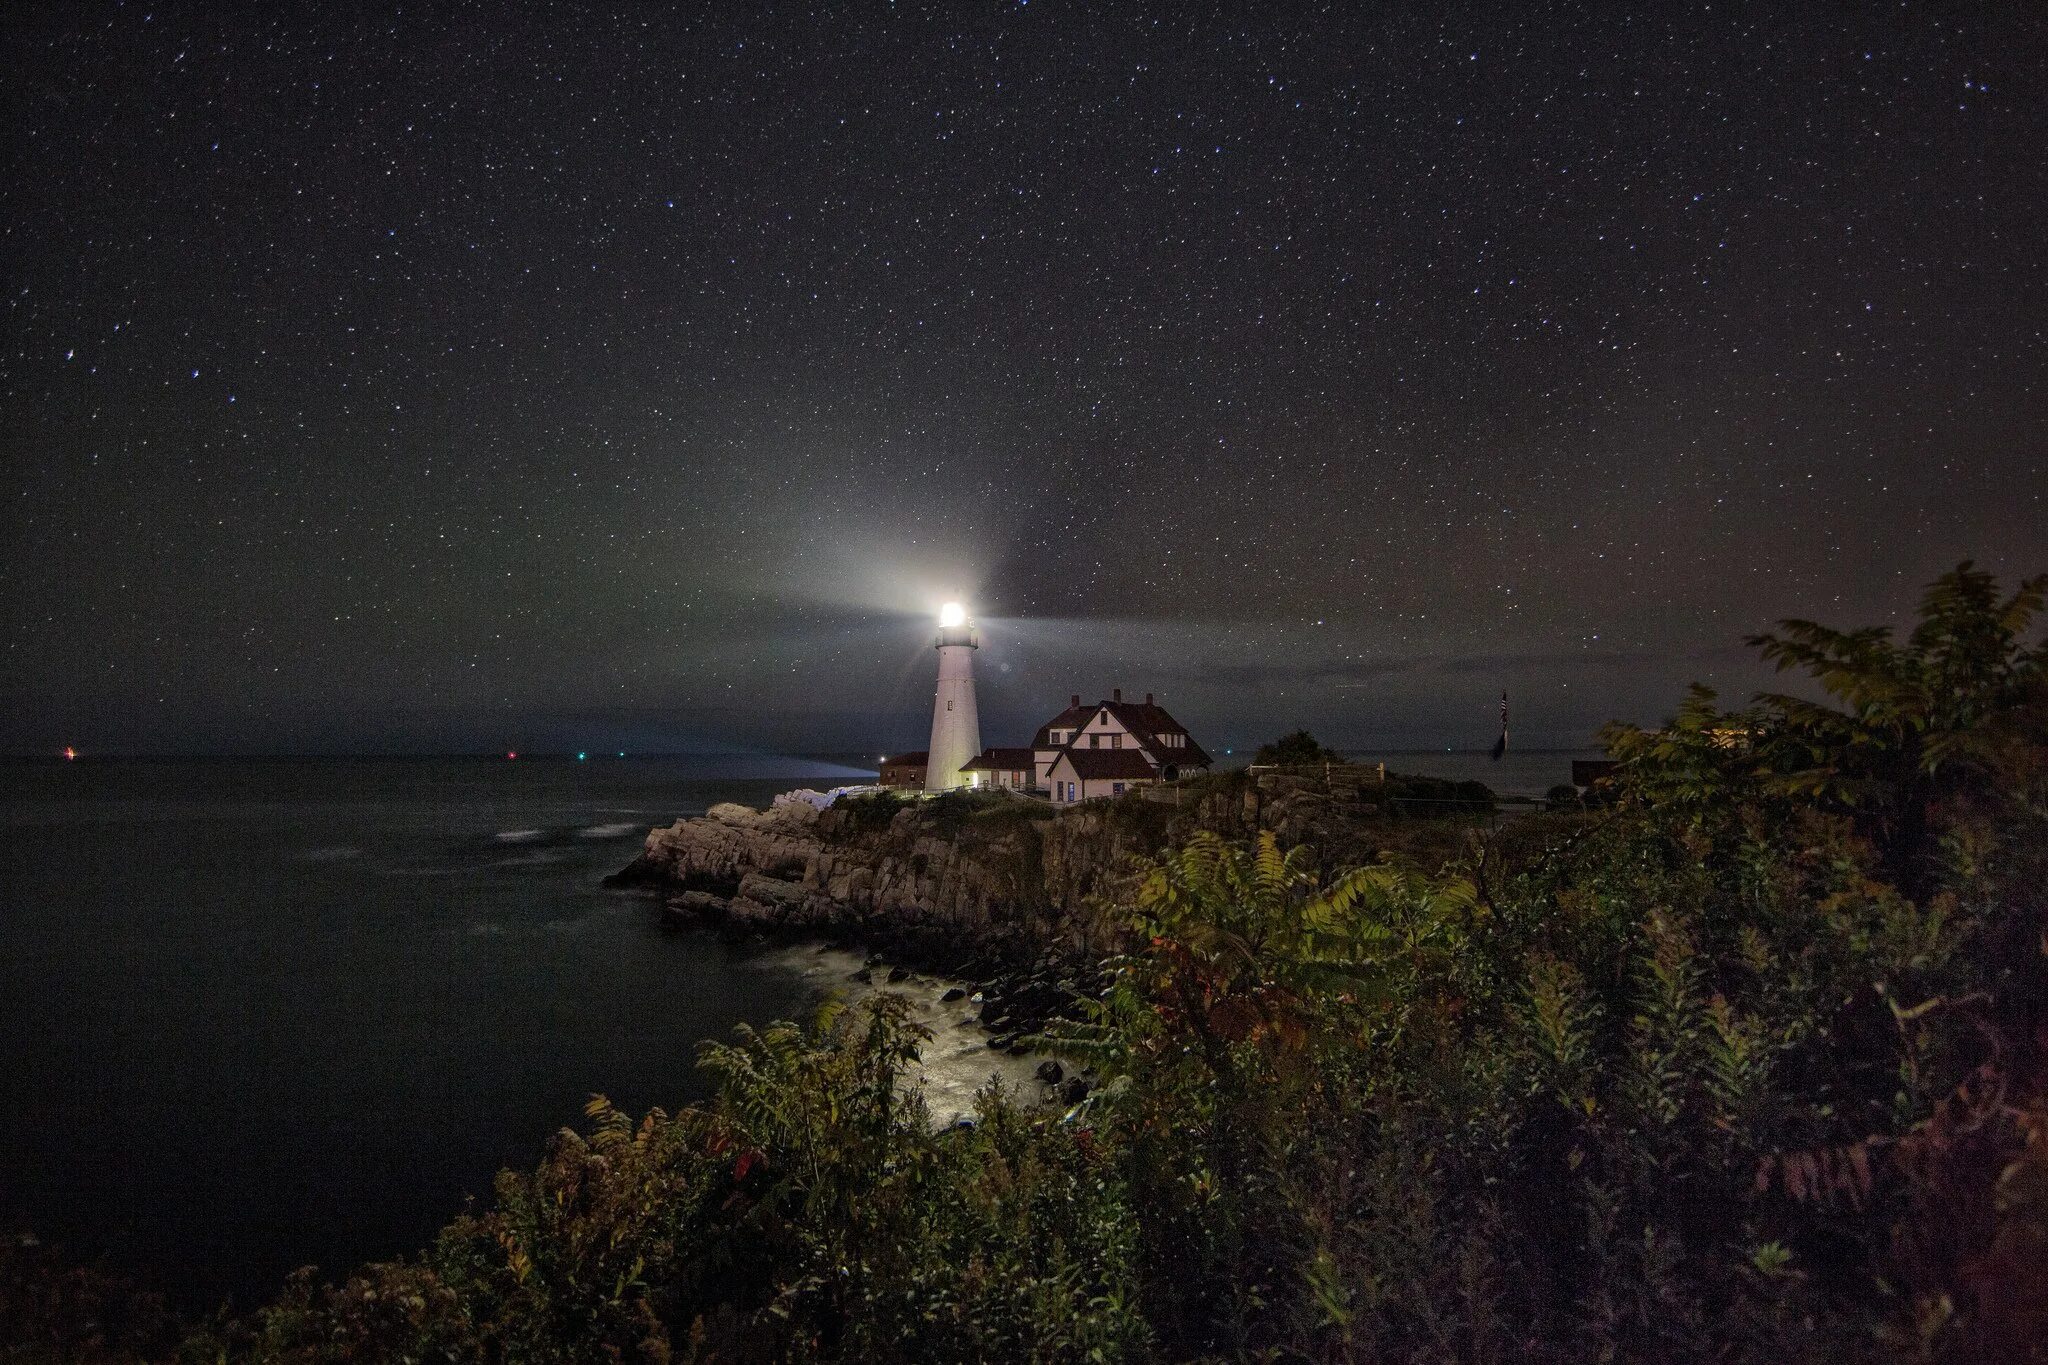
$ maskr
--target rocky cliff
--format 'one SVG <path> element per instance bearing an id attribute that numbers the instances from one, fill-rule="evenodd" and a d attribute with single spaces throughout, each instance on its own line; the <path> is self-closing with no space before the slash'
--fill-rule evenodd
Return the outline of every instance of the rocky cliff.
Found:
<path id="1" fill-rule="evenodd" d="M 1455 851 L 1464 836 L 1461 822 L 1402 817 L 1389 783 L 1276 774 L 1226 774 L 1057 811 L 1046 803 L 1000 794 L 957 793 L 926 801 L 882 795 L 843 799 L 824 810 L 793 800 L 762 811 L 730 803 L 649 833 L 643 854 L 610 882 L 655 890 L 676 923 L 705 922 L 741 932 L 851 944 L 875 954 L 854 979 L 899 981 L 909 967 L 975 982 L 972 1023 L 987 1033 L 989 1048 L 1020 1053 L 1051 1017 L 1066 1016 L 1101 987 L 1099 959 L 1127 946 L 1127 910 L 1148 860 L 1203 828 L 1236 837 L 1272 828 L 1286 847 L 1306 842 L 1319 851 L 1325 871 L 1369 861 L 1393 846 L 1432 862 Z"/>
<path id="2" fill-rule="evenodd" d="M 1086 953 L 1108 947 L 1111 939 L 1100 906 L 1130 898 L 1141 860 L 1159 850 L 1177 813 L 1173 807 L 1135 802 L 1055 813 L 1047 806 L 1014 798 L 905 802 L 869 798 L 820 811 L 798 802 L 763 811 L 727 803 L 649 834 L 642 856 L 617 879 L 665 891 L 671 915 L 709 919 L 745 929 L 860 941 L 896 959 L 956 970 L 972 959 L 1005 958 L 1053 950 Z"/>
<path id="3" fill-rule="evenodd" d="M 729 803 L 649 833 L 642 856 L 614 880 L 663 891 L 672 916 L 720 921 L 736 928 L 864 943 L 896 961 L 956 971 L 975 961 L 1055 954 L 1089 957 L 1118 947 L 1118 907 L 1129 905 L 1145 860 L 1203 828 L 1238 837 L 1263 827 L 1277 830 L 1284 844 L 1311 843 L 1330 867 L 1370 860 L 1393 832 L 1385 786 L 1279 774 L 1230 774 L 1057 811 L 1043 802 L 998 794 L 957 793 L 934 800 L 906 800 L 884 795 L 845 799 L 822 811 L 797 801 L 763 811 Z"/>

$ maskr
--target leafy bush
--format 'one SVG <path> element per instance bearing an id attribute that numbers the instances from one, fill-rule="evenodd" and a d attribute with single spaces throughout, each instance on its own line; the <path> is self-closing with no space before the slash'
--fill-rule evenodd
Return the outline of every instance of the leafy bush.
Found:
<path id="1" fill-rule="evenodd" d="M 991 1095 L 973 1129 L 933 1132 L 921 1100 L 898 1085 L 902 1068 L 928 1039 L 899 998 L 884 995 L 808 1031 L 786 1024 L 705 1049 L 704 1066 L 718 1084 L 714 1105 L 672 1116 L 657 1111 L 637 1121 L 594 1098 L 587 1135 L 564 1131 L 534 1173 L 501 1175 L 493 1209 L 453 1223 L 420 1262 L 371 1266 L 338 1288 L 316 1289 L 303 1280 L 253 1319 L 187 1343 L 190 1355 L 226 1360 L 335 1361 L 387 1358 L 532 1361 L 827 1358 L 1112 1358 L 1141 1349 L 1149 1338 L 1132 1290 L 1136 1217 L 1117 1171 L 1085 1130 L 1031 1122 Z"/>
<path id="2" fill-rule="evenodd" d="M 1261 746 L 1254 757 L 1254 763 L 1286 766 L 1320 764 L 1326 762 L 1342 762 L 1341 756 L 1325 748 L 1305 729 L 1300 729 Z"/>
<path id="3" fill-rule="evenodd" d="M 828 833 L 854 836 L 879 834 L 887 831 L 898 813 L 921 798 L 885 790 L 840 797 L 831 804 L 820 827 Z"/>

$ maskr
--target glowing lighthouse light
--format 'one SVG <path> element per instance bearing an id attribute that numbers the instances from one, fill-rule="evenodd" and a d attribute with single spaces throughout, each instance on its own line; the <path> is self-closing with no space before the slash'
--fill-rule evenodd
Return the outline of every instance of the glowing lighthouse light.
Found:
<path id="1" fill-rule="evenodd" d="M 971 659 L 978 644 L 972 623 L 961 603 L 949 602 L 941 608 L 936 646 L 939 657 L 939 669 L 927 763 L 925 791 L 942 792 L 966 785 L 961 769 L 981 752 L 981 748 Z"/>

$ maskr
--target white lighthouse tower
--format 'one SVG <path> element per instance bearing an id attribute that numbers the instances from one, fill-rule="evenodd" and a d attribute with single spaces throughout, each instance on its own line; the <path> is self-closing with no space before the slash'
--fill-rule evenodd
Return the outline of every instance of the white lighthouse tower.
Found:
<path id="1" fill-rule="evenodd" d="M 938 680 L 927 759 L 926 792 L 942 792 L 966 785 L 961 769 L 982 752 L 971 659 L 978 646 L 974 628 L 960 603 L 947 603 L 941 610 L 936 646 L 939 658 Z"/>

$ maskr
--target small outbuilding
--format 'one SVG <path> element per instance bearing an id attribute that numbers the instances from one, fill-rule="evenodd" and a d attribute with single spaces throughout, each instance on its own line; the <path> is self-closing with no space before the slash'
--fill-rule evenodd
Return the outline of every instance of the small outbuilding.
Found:
<path id="1" fill-rule="evenodd" d="M 881 761 L 878 783 L 885 788 L 917 790 L 922 791 L 925 787 L 928 762 L 928 751 L 911 751 L 885 756 Z"/>
<path id="2" fill-rule="evenodd" d="M 1028 747 L 1014 748 L 990 747 L 966 764 L 961 770 L 971 785 L 979 789 L 994 789 L 1024 792 L 1033 790 L 1035 768 L 1034 751 Z"/>

